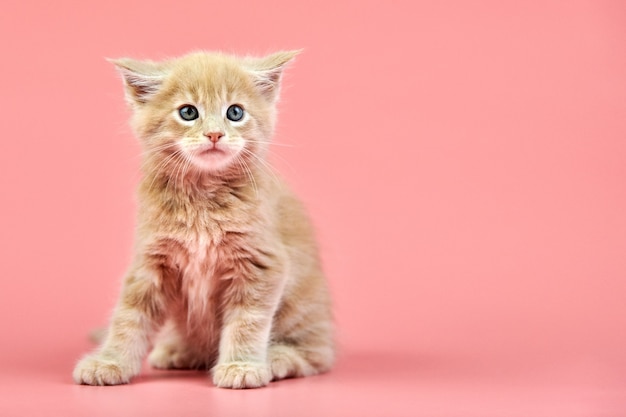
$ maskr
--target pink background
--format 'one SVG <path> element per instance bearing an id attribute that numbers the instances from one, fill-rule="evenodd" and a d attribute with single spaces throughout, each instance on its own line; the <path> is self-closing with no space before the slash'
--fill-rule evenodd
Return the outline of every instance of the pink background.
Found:
<path id="1" fill-rule="evenodd" d="M 1 205 L 0 210 L 2 285 L 0 297 L 0 416 L 36 415 L 409 416 L 626 416 L 626 4 L 618 1 L 511 2 L 318 1 L 211 2 L 101 1 L 4 1 L 0 18 Z M 273 146 L 274 163 L 304 198 L 317 226 L 335 302 L 341 355 L 335 371 L 318 377 L 280 382 L 262 390 L 239 392 L 215 389 L 202 373 L 146 371 L 129 386 L 96 388 L 72 385 L 71 370 L 76 359 L 91 348 L 85 334 L 106 321 L 131 254 L 139 149 L 128 127 L 120 79 L 104 57 L 164 58 L 200 48 L 259 54 L 288 48 L 306 48 L 286 77 L 276 142 L 293 146 Z"/>

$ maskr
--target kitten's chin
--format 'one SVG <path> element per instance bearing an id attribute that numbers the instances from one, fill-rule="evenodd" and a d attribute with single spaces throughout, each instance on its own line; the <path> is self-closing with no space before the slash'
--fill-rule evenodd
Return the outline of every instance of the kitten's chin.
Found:
<path id="1" fill-rule="evenodd" d="M 190 159 L 199 170 L 210 172 L 218 172 L 223 170 L 230 166 L 234 161 L 236 157 L 236 153 L 231 150 L 227 150 L 215 148 L 209 148 L 211 149 L 199 150 L 194 152 L 190 155 Z"/>

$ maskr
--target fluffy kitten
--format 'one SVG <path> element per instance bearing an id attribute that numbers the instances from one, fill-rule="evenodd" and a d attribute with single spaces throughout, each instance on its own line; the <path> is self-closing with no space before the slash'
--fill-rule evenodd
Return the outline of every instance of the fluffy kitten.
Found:
<path id="1" fill-rule="evenodd" d="M 297 52 L 281 52 L 262 58 L 238 58 L 220 54 L 196 53 L 160 63 L 127 59 L 113 61 L 124 78 L 127 99 L 133 111 L 132 124 L 144 150 L 143 177 L 139 189 L 139 212 L 134 260 L 128 272 L 104 342 L 95 352 L 84 357 L 76 366 L 73 375 L 76 384 L 111 385 L 126 383 L 140 371 L 142 360 L 155 339 L 149 362 L 156 368 L 211 368 L 213 381 L 218 387 L 239 388 L 261 387 L 273 380 L 311 375 L 328 370 L 333 363 L 332 323 L 329 297 L 310 224 L 296 197 L 269 171 L 264 158 L 274 127 L 277 101 L 283 68 Z"/>

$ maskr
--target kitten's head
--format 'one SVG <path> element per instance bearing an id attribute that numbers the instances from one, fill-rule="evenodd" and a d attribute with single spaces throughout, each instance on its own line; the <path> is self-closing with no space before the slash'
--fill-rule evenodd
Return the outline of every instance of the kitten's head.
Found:
<path id="1" fill-rule="evenodd" d="M 127 100 L 133 110 L 132 124 L 148 156 L 160 170 L 171 175 L 182 170 L 193 170 L 219 175 L 236 172 L 243 173 L 258 158 L 262 158 L 273 131 L 275 116 L 275 107 L 278 96 L 283 68 L 298 52 L 277 52 L 264 58 L 238 58 L 224 55 L 199 52 L 176 59 L 162 62 L 142 61 L 123 59 L 113 61 L 123 76 Z"/>

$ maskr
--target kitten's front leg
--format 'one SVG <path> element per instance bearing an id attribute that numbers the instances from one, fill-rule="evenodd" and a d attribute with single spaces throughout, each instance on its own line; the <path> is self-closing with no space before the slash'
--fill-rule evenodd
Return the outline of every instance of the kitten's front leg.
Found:
<path id="1" fill-rule="evenodd" d="M 267 352 L 273 316 L 276 310 L 284 284 L 283 275 L 275 271 L 269 274 L 267 270 L 264 276 L 252 279 L 240 278 L 233 279 L 223 305 L 223 326 L 220 339 L 218 362 L 212 371 L 214 383 L 219 387 L 226 388 L 255 388 L 265 386 L 270 382 L 272 375 L 267 362 Z"/>
<path id="2" fill-rule="evenodd" d="M 129 275 L 125 281 L 120 300 L 112 318 L 106 339 L 101 347 L 94 352 L 85 356 L 76 366 L 73 373 L 73 379 L 77 384 L 98 385 L 115 385 L 128 383 L 130 378 L 138 374 L 141 368 L 142 360 L 146 353 L 150 343 L 150 338 L 156 326 L 163 321 L 164 300 L 159 283 L 161 278 L 158 271 L 143 267 Z"/>

